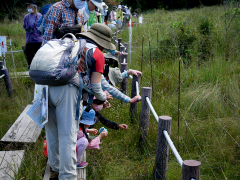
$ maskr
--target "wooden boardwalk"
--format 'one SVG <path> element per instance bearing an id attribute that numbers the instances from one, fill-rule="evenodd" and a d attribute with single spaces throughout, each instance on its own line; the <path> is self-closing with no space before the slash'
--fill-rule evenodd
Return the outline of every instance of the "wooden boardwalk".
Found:
<path id="1" fill-rule="evenodd" d="M 31 107 L 33 105 L 29 104 L 24 110 L 17 119 L 0 141 L 0 143 L 8 144 L 9 143 L 22 144 L 31 143 L 35 143 L 37 140 L 42 130 L 37 124 L 27 113 L 27 112 Z M 7 180 L 14 179 L 14 177 L 17 173 L 23 159 L 24 154 L 24 150 L 19 150 L 15 151 L 0 151 L 0 180 Z M 86 180 L 86 170 L 85 168 L 83 169 L 77 169 L 77 180 Z M 45 171 L 44 180 L 48 180 L 50 175 L 50 168 L 48 163 Z M 86 152 L 84 152 L 83 157 L 82 155 L 81 161 L 86 161 Z"/>
<path id="2" fill-rule="evenodd" d="M 31 77 L 29 75 L 29 71 L 24 71 L 26 72 L 10 72 L 9 74 L 12 79 L 12 77 L 15 78 L 18 76 L 29 77 Z"/>
<path id="3" fill-rule="evenodd" d="M 86 180 L 86 168 L 82 168 L 84 169 L 77 169 L 77 180 Z M 49 180 L 50 174 L 50 167 L 48 161 L 47 164 L 44 175 L 43 180 Z M 86 163 L 86 151 L 84 151 L 84 152 L 80 160 L 81 161 L 85 161 Z"/>
<path id="4" fill-rule="evenodd" d="M 3 180 L 10 180 L 14 179 L 15 174 L 17 174 L 19 167 L 20 169 L 21 162 L 23 158 L 24 154 L 24 150 L 20 150 L 16 151 L 0 151 L 0 179 Z"/>
<path id="5" fill-rule="evenodd" d="M 27 112 L 30 108 L 33 105 L 28 105 L 21 114 L 15 122 L 3 137 L 0 142 L 6 142 L 13 143 L 11 142 L 20 143 L 35 143 L 40 134 L 42 129 L 38 126 L 36 122 L 32 120 L 32 119 L 27 113 Z"/>

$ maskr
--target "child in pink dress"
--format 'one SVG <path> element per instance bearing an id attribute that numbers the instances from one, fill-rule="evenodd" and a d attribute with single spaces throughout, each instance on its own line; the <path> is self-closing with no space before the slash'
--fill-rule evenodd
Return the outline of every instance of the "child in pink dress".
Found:
<path id="1" fill-rule="evenodd" d="M 79 161 L 85 149 L 91 149 L 95 148 L 99 149 L 100 140 L 108 135 L 108 132 L 103 131 L 95 138 L 91 140 L 88 135 L 87 133 L 90 133 L 97 134 L 98 130 L 96 129 L 88 129 L 89 126 L 94 124 L 95 122 L 95 111 L 92 109 L 88 112 L 85 111 L 86 106 L 84 109 L 82 116 L 82 120 L 80 122 L 80 126 L 79 131 L 77 137 L 77 168 L 83 168 L 87 166 L 89 164 L 86 162 Z"/>

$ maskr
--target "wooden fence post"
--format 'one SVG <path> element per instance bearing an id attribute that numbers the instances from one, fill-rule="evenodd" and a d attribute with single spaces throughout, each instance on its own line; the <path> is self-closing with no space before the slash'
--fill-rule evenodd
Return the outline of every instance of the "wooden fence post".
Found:
<path id="1" fill-rule="evenodd" d="M 144 147 L 148 133 L 149 126 L 150 112 L 150 108 L 147 103 L 146 98 L 147 96 L 151 101 L 152 88 L 150 87 L 143 87 L 142 90 L 142 96 L 141 105 L 140 122 L 140 142 L 140 148 Z"/>
<path id="2" fill-rule="evenodd" d="M 120 52 L 124 52 L 125 48 L 124 46 L 120 46 Z"/>
<path id="3" fill-rule="evenodd" d="M 116 47 L 117 50 L 117 41 L 116 43 L 117 39 L 117 36 L 113 36 L 113 43 Z"/>
<path id="4" fill-rule="evenodd" d="M 185 160 L 184 162 L 183 160 L 182 171 L 182 180 L 199 180 L 200 178 L 200 168 L 201 162 L 194 160 Z"/>
<path id="5" fill-rule="evenodd" d="M 157 179 L 165 180 L 166 178 L 166 174 L 168 162 L 169 152 L 169 146 L 167 141 L 163 133 L 163 130 L 166 130 L 170 137 L 171 129 L 171 124 L 172 118 L 168 116 L 159 116 L 158 129 L 157 145 L 156 154 L 155 166 L 154 173 L 154 179 L 159 180 Z"/>
<path id="6" fill-rule="evenodd" d="M 125 49 L 126 47 L 125 53 L 128 53 L 128 43 L 124 43 Z"/>
<path id="7" fill-rule="evenodd" d="M 3 78 L 6 86 L 7 92 L 8 90 L 9 97 L 13 97 L 13 91 L 10 78 L 8 71 L 8 70 L 7 68 L 3 68 L 3 63 L 4 62 L 0 61 L 0 72 L 1 70 L 0 76 L 1 74 L 4 75 Z"/>
<path id="8" fill-rule="evenodd" d="M 122 91 L 125 95 L 127 91 L 127 78 L 125 78 L 121 83 L 121 93 Z M 124 72 L 125 69 L 127 72 L 128 68 L 128 64 L 126 63 L 121 63 L 120 69 L 122 73 L 123 72 Z"/>
<path id="9" fill-rule="evenodd" d="M 124 46 L 120 46 L 120 52 L 124 52 L 125 47 Z M 121 55 L 119 56 L 120 60 L 120 61 L 118 62 L 123 63 L 123 55 Z"/>
<path id="10" fill-rule="evenodd" d="M 121 47 L 120 43 L 122 43 L 122 38 L 118 38 L 118 51 L 120 51 L 120 45 Z"/>
<path id="11" fill-rule="evenodd" d="M 125 59 L 125 63 L 128 63 L 128 53 L 122 53 L 122 62 L 124 62 L 124 57 Z"/>
<path id="12" fill-rule="evenodd" d="M 118 28 L 116 28 L 115 30 L 115 34 L 117 37 L 118 33 Z"/>
<path id="13" fill-rule="evenodd" d="M 140 86 L 140 81 L 141 77 L 139 74 L 137 78 L 137 76 L 133 76 L 132 83 L 132 85 L 131 98 L 135 97 L 137 95 L 136 82 L 138 82 L 138 89 Z M 130 114 L 131 120 L 132 122 L 134 121 L 132 120 L 137 118 L 137 116 L 138 102 L 137 102 L 133 104 L 130 104 Z"/>

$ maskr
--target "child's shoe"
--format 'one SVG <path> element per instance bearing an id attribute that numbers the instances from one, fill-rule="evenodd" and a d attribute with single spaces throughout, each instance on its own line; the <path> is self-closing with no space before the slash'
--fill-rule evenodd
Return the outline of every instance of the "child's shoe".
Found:
<path id="1" fill-rule="evenodd" d="M 87 162 L 77 162 L 77 168 L 84 168 L 89 164 Z"/>

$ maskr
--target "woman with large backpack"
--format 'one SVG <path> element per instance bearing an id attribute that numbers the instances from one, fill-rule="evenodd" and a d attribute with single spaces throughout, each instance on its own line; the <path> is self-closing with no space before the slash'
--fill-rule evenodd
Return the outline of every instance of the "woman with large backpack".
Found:
<path id="1" fill-rule="evenodd" d="M 79 90 L 81 86 L 82 74 L 88 72 L 89 74 L 89 87 L 97 99 L 104 101 L 107 99 L 112 99 L 108 92 L 103 92 L 101 85 L 101 78 L 104 68 L 105 60 L 102 51 L 104 48 L 112 50 L 117 49 L 111 42 L 112 32 L 110 28 L 103 24 L 93 24 L 88 32 L 77 34 L 78 40 L 73 40 L 69 39 L 63 40 L 52 40 L 45 44 L 42 48 L 51 48 L 51 42 L 58 44 L 62 48 L 68 44 L 70 47 L 73 43 L 80 44 L 86 42 L 86 47 L 80 48 L 82 51 L 76 56 L 70 56 L 72 61 L 77 56 L 77 62 L 79 62 L 78 69 L 78 73 L 82 73 L 79 78 L 75 75 L 67 84 L 59 85 L 49 85 L 48 93 L 48 122 L 45 126 L 47 140 L 48 144 L 47 148 L 48 152 L 49 162 L 51 169 L 50 173 L 51 177 L 50 180 L 60 179 L 75 180 L 77 179 L 76 168 L 76 143 L 79 126 L 79 119 L 77 115 L 78 110 L 77 106 L 79 95 Z M 30 75 L 35 81 L 42 77 L 44 81 L 45 79 L 44 75 L 50 75 L 36 69 L 42 63 L 34 61 L 39 57 L 38 60 L 42 62 L 42 58 L 41 54 L 47 51 L 41 52 L 41 48 L 37 53 L 30 68 Z M 66 68 L 70 67 L 70 70 L 74 70 L 76 66 L 70 63 L 63 63 Z M 64 52 L 61 59 L 69 58 L 69 52 Z M 58 74 L 54 82 L 61 79 L 62 72 Z M 58 72 L 63 66 L 59 65 L 55 70 Z M 76 49 L 72 49 L 71 53 L 76 53 Z M 82 113 L 82 104 L 80 110 L 79 117 Z M 49 60 L 45 63 L 54 63 L 53 61 Z M 49 66 L 45 64 L 45 70 L 49 68 Z M 76 83 L 80 80 L 79 84 Z M 86 80 L 84 75 L 84 81 Z M 57 50 L 56 47 L 54 52 Z M 68 73 L 65 74 L 67 77 Z"/>

